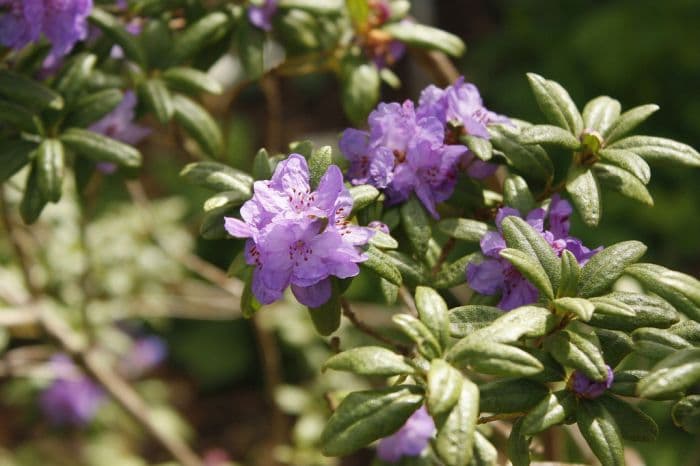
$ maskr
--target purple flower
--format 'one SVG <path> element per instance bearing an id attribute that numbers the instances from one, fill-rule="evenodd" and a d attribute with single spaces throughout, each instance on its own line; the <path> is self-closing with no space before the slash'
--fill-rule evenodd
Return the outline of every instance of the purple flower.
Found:
<path id="1" fill-rule="evenodd" d="M 248 238 L 246 246 L 246 262 L 255 266 L 251 290 L 261 303 L 268 304 L 280 298 L 289 284 L 299 302 L 311 307 L 318 307 L 331 297 L 331 276 L 346 278 L 357 275 L 359 271 L 358 263 L 367 259 L 357 248 L 367 243 L 372 234 L 372 230 L 350 224 L 346 219 L 352 208 L 352 198 L 343 183 L 342 173 L 337 166 L 331 165 L 320 181 L 317 190 L 312 192 L 309 183 L 309 170 L 305 159 L 300 154 L 291 154 L 288 159 L 279 163 L 270 181 L 255 181 L 253 197 L 240 208 L 242 220 L 225 217 L 225 228 L 233 237 Z"/>
<path id="2" fill-rule="evenodd" d="M 88 129 L 92 131 L 112 138 L 130 145 L 136 145 L 151 133 L 150 129 L 133 123 L 137 101 L 135 94 L 131 91 L 126 91 L 122 101 L 116 108 L 99 120 L 91 125 Z M 116 169 L 116 165 L 111 163 L 98 163 L 98 169 L 104 173 L 113 173 Z"/>
<path id="3" fill-rule="evenodd" d="M 78 426 L 84 425 L 90 422 L 106 398 L 104 391 L 89 378 L 82 373 L 65 354 L 53 357 L 50 364 L 56 376 L 52 384 L 41 393 L 39 402 L 41 409 L 53 424 L 63 426 L 67 425 Z"/>
<path id="4" fill-rule="evenodd" d="M 482 252 L 487 258 L 479 264 L 470 263 L 467 268 L 467 280 L 471 288 L 479 293 L 486 295 L 502 294 L 498 306 L 504 310 L 511 310 L 517 307 L 536 302 L 539 295 L 537 289 L 508 261 L 500 257 L 500 251 L 507 246 L 501 230 L 501 224 L 504 218 L 511 215 L 521 216 L 517 210 L 509 207 L 502 207 L 495 218 L 498 231 L 487 232 L 482 238 L 480 243 Z M 548 212 L 541 208 L 534 209 L 526 216 L 526 221 L 545 238 L 559 257 L 565 249 L 570 251 L 576 258 L 580 265 L 584 265 L 590 257 L 602 249 L 589 250 L 578 238 L 569 236 L 570 218 L 572 211 L 571 205 L 556 194 L 552 198 Z M 545 230 L 545 222 L 548 216 L 549 230 Z"/>
<path id="5" fill-rule="evenodd" d="M 343 133 L 339 145 L 344 155 L 350 162 L 348 176 L 352 184 L 370 184 L 386 191 L 389 204 L 394 204 L 406 201 L 414 192 L 430 213 L 437 218 L 436 204 L 449 198 L 453 191 L 457 179 L 458 163 L 466 148 L 460 145 L 449 145 L 444 143 L 444 130 L 442 124 L 434 117 L 417 118 L 412 101 L 407 100 L 401 105 L 397 103 L 381 103 L 369 116 L 369 133 L 350 128 Z"/>
<path id="6" fill-rule="evenodd" d="M 0 44 L 17 49 L 24 47 L 29 43 L 38 41 L 43 33 L 52 45 L 48 60 L 54 61 L 67 54 L 73 47 L 75 43 L 86 38 L 88 30 L 87 18 L 92 9 L 92 0 L 0 0 L 0 7 L 4 7 L 8 10 L 0 18 Z"/>
<path id="7" fill-rule="evenodd" d="M 150 335 L 136 339 L 126 355 L 121 360 L 119 364 L 120 373 L 130 378 L 138 377 L 161 363 L 167 355 L 167 348 L 165 342 L 161 338 L 154 335 Z"/>
<path id="8" fill-rule="evenodd" d="M 261 5 L 259 6 L 252 5 L 248 7 L 247 13 L 250 23 L 257 27 L 266 31 L 271 30 L 272 26 L 271 22 L 273 17 L 277 11 L 279 0 L 263 0 Z"/>
<path id="9" fill-rule="evenodd" d="M 589 399 L 594 399 L 599 397 L 608 389 L 612 386 L 614 378 L 614 374 L 610 366 L 606 365 L 607 371 L 607 378 L 603 381 L 595 381 L 590 379 L 582 373 L 577 370 L 573 372 L 569 379 L 568 384 L 569 389 L 575 392 L 578 396 Z"/>
<path id="10" fill-rule="evenodd" d="M 401 428 L 396 432 L 390 436 L 381 439 L 377 447 L 377 452 L 380 459 L 392 463 L 399 461 L 404 456 L 419 456 L 428 444 L 429 440 L 434 434 L 436 430 L 434 422 L 428 413 L 425 407 L 423 406 L 412 414 Z"/>
<path id="11" fill-rule="evenodd" d="M 368 228 L 376 230 L 382 232 L 386 234 L 390 234 L 390 232 L 389 228 L 385 223 L 375 220 L 370 222 L 367 226 Z"/>

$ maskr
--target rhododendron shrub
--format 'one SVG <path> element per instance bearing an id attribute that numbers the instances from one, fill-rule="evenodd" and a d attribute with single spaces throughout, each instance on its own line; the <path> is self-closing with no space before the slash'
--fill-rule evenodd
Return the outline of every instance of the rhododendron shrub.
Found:
<path id="1" fill-rule="evenodd" d="M 503 464 L 526 465 L 564 448 L 539 448 L 565 425 L 576 424 L 584 443 L 602 465 L 624 465 L 629 441 L 655 442 L 660 429 L 644 409 L 664 400 L 678 428 L 697 434 L 700 423 L 700 280 L 643 260 L 648 247 L 631 237 L 619 242 L 582 241 L 604 220 L 608 191 L 636 201 L 635 216 L 652 206 L 653 167 L 662 163 L 697 171 L 700 154 L 688 144 L 640 132 L 638 126 L 659 109 L 651 103 L 627 109 L 613 97 L 599 96 L 579 106 L 560 83 L 531 72 L 525 78 L 541 116 L 531 123 L 485 102 L 480 92 L 489 82 L 471 83 L 448 62 L 466 50 L 460 37 L 418 22 L 408 2 L 384 0 L 256 0 L 232 2 L 0 0 L 0 174 L 4 256 L 13 258 L 2 270 L 0 323 L 4 358 L 0 370 L 25 395 L 25 406 L 56 439 L 70 430 L 135 436 L 132 424 L 107 420 L 117 412 L 127 415 L 175 461 L 183 465 L 232 464 L 225 448 L 199 441 L 170 404 L 182 403 L 187 368 L 160 370 L 171 351 L 157 334 L 175 327 L 184 342 L 171 345 L 173 356 L 192 360 L 189 337 L 207 349 L 207 340 L 179 320 L 227 320 L 250 319 L 261 357 L 254 369 L 265 382 L 264 396 L 276 434 L 270 454 L 286 464 L 331 464 L 364 449 L 379 464 L 466 466 Z M 331 73 L 347 126 L 320 140 L 279 140 L 285 120 L 282 79 Z M 234 130 L 225 136 L 220 125 L 232 118 L 233 101 L 250 89 L 261 89 L 270 122 L 265 128 L 270 147 L 238 155 Z M 416 58 L 449 85 L 430 84 L 396 102 L 382 96 L 383 85 L 400 88 L 395 63 Z M 202 351 L 189 368 L 209 375 L 218 362 L 239 356 Z M 163 190 L 192 206 L 208 193 L 200 215 L 176 201 L 159 210 L 148 197 Z M 303 378 L 285 372 L 276 343 L 279 339 L 303 371 Z M 133 449 L 128 464 L 143 464 L 134 439 L 119 444 L 119 451 Z M 216 257 L 196 255 L 192 243 L 200 235 L 202 251 L 212 245 Z M 197 216 L 199 235 L 184 227 L 184 213 Z M 175 170 L 181 182 L 159 185 L 157 181 Z M 198 293 L 219 293 L 207 302 Z"/>

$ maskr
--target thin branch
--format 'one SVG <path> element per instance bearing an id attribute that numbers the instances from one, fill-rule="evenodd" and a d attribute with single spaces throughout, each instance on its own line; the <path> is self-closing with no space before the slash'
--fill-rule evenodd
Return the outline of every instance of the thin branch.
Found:
<path id="1" fill-rule="evenodd" d="M 405 286 L 400 286 L 398 292 L 398 296 L 408 309 L 409 313 L 414 316 L 418 316 L 417 308 L 414 300 L 412 296 L 408 290 Z"/>
<path id="2" fill-rule="evenodd" d="M 283 109 L 278 80 L 274 76 L 268 75 L 261 80 L 261 88 L 265 98 L 267 113 L 267 121 L 265 139 L 265 146 L 272 154 L 282 150 L 282 145 L 283 137 L 282 133 L 283 129 Z"/>
<path id="3" fill-rule="evenodd" d="M 439 272 L 443 265 L 454 248 L 456 244 L 456 240 L 454 238 L 450 237 L 445 243 L 442 248 L 441 253 L 432 270 L 432 274 L 435 275 Z"/>
<path id="4" fill-rule="evenodd" d="M 432 75 L 434 81 L 441 86 L 446 86 L 455 82 L 459 78 L 460 74 L 448 56 L 441 52 L 437 51 L 427 51 L 419 49 L 412 49 L 411 51 L 417 62 L 427 71 Z"/>
<path id="5" fill-rule="evenodd" d="M 359 319 L 352 309 L 348 300 L 344 296 L 341 300 L 341 306 L 344 314 L 353 324 L 359 330 L 377 340 L 394 347 L 403 353 L 406 354 L 410 353 L 410 348 L 405 345 L 379 333 Z"/>

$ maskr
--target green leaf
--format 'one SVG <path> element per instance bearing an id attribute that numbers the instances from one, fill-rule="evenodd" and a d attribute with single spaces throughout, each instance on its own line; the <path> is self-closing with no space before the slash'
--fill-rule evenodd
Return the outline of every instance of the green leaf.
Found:
<path id="1" fill-rule="evenodd" d="M 424 257 L 427 252 L 428 242 L 431 237 L 431 229 L 428 217 L 421 203 L 417 198 L 412 196 L 408 201 L 401 206 L 400 211 L 403 228 L 410 242 L 412 247 L 416 252 L 419 257 Z"/>
<path id="2" fill-rule="evenodd" d="M 84 157 L 100 162 L 109 162 L 128 167 L 139 167 L 141 164 L 141 153 L 134 147 L 120 142 L 105 136 L 86 130 L 75 128 L 71 128 L 61 134 L 60 139 L 63 144 Z"/>
<path id="3" fill-rule="evenodd" d="M 498 414 L 507 413 L 511 413 L 526 412 L 542 401 L 549 393 L 548 388 L 542 384 L 528 379 L 520 378 L 514 379 L 505 379 L 493 381 L 480 385 L 480 411 Z"/>
<path id="4" fill-rule="evenodd" d="M 646 161 L 635 153 L 628 150 L 620 149 L 614 149 L 606 148 L 599 151 L 598 154 L 601 159 L 606 162 L 614 165 L 629 172 L 645 184 L 649 182 L 651 175 L 650 167 Z"/>
<path id="5" fill-rule="evenodd" d="M 571 199 L 586 225 L 595 227 L 598 223 L 602 214 L 602 208 L 600 190 L 598 183 L 590 168 L 572 165 L 567 175 L 566 188 L 571 197 Z"/>
<path id="6" fill-rule="evenodd" d="M 587 103 L 583 110 L 584 128 L 591 129 L 603 134 L 620 115 L 621 107 L 620 102 L 607 96 L 600 96 L 593 99 Z"/>
<path id="7" fill-rule="evenodd" d="M 566 149 L 573 150 L 579 149 L 581 145 L 579 139 L 566 129 L 557 126 L 549 125 L 535 125 L 524 129 L 521 133 L 520 140 L 523 144 L 535 144 L 552 145 Z"/>
<path id="8" fill-rule="evenodd" d="M 353 199 L 353 213 L 356 213 L 360 210 L 368 206 L 376 201 L 380 194 L 380 192 L 374 187 L 370 185 L 359 185 L 357 186 L 352 186 L 349 191 Z"/>
<path id="9" fill-rule="evenodd" d="M 36 128 L 35 115 L 24 106 L 2 100 L 0 100 L 0 123 L 9 125 L 28 132 L 36 132 Z"/>
<path id="10" fill-rule="evenodd" d="M 601 186 L 611 189 L 620 193 L 625 196 L 638 201 L 649 206 L 653 206 L 654 202 L 643 182 L 630 172 L 616 166 L 602 163 L 596 163 L 593 167 L 594 172 Z"/>
<path id="11" fill-rule="evenodd" d="M 235 32 L 235 40 L 236 46 L 240 60 L 247 77 L 251 80 L 258 80 L 263 74 L 265 69 L 264 58 L 265 32 L 249 23 L 246 19 L 238 22 Z"/>
<path id="12" fill-rule="evenodd" d="M 97 60 L 96 54 L 83 53 L 74 57 L 66 68 L 58 80 L 55 87 L 62 94 L 70 101 L 76 95 L 84 90 L 86 83 L 92 71 Z"/>
<path id="13" fill-rule="evenodd" d="M 313 190 L 317 187 L 319 182 L 326 173 L 332 162 L 332 150 L 330 146 L 323 146 L 313 152 L 308 162 L 309 166 L 311 186 Z"/>
<path id="14" fill-rule="evenodd" d="M 511 262 L 515 268 L 545 296 L 550 300 L 554 298 L 552 286 L 546 273 L 540 262 L 536 258 L 521 250 L 509 248 L 505 248 L 499 252 L 500 256 Z"/>
<path id="15" fill-rule="evenodd" d="M 369 3 L 365 0 L 346 0 L 345 3 L 354 28 L 357 30 L 363 30 L 366 26 L 369 16 Z"/>
<path id="16" fill-rule="evenodd" d="M 683 338 L 695 346 L 700 346 L 700 323 L 692 320 L 686 320 L 671 326 L 668 331 Z"/>
<path id="17" fill-rule="evenodd" d="M 562 424 L 568 417 L 574 413 L 576 405 L 574 394 L 567 390 L 561 390 L 550 394 L 543 399 L 523 418 L 521 429 L 522 433 L 529 436 L 539 433 L 555 425 Z"/>
<path id="18" fill-rule="evenodd" d="M 496 307 L 480 305 L 468 305 L 454 308 L 449 311 L 450 321 L 450 332 L 453 337 L 464 337 L 476 331 L 489 325 L 498 318 L 504 315 L 504 311 Z"/>
<path id="19" fill-rule="evenodd" d="M 492 157 L 492 152 L 493 148 L 489 140 L 484 138 L 471 135 L 465 135 L 460 137 L 460 142 L 466 145 L 471 152 L 479 159 L 486 161 L 490 160 Z"/>
<path id="20" fill-rule="evenodd" d="M 423 286 L 416 287 L 415 298 L 416 306 L 420 320 L 429 328 L 441 344 L 442 348 L 446 348 L 450 341 L 450 336 L 449 327 L 450 323 L 447 305 L 441 296 L 434 289 Z"/>
<path id="21" fill-rule="evenodd" d="M 206 212 L 222 207 L 235 207 L 239 206 L 249 199 L 250 196 L 240 191 L 223 191 L 212 196 L 204 202 L 203 209 Z"/>
<path id="22" fill-rule="evenodd" d="M 673 334 L 663 329 L 651 328 L 641 328 L 636 330 L 632 333 L 632 337 L 635 343 L 635 348 L 638 353 L 652 360 L 659 360 L 670 354 L 682 349 L 691 348 L 691 344 L 681 337 Z"/>
<path id="23" fill-rule="evenodd" d="M 389 435 L 399 429 L 413 412 L 421 405 L 423 398 L 418 387 L 402 385 L 379 389 L 354 392 L 344 398 L 327 423 L 321 436 L 321 452 L 327 456 L 345 456 L 367 445 L 375 440 Z"/>
<path id="24" fill-rule="evenodd" d="M 510 433 L 506 447 L 508 456 L 513 466 L 530 466 L 530 461 L 529 446 L 530 440 L 522 432 L 522 418 L 519 418 L 514 424 Z"/>
<path id="25" fill-rule="evenodd" d="M 663 298 L 681 312 L 696 321 L 700 321 L 700 281 L 688 275 L 668 269 L 659 265 L 642 263 L 629 266 L 624 272 L 640 281 L 644 287 Z"/>
<path id="26" fill-rule="evenodd" d="M 636 407 L 614 396 L 605 394 L 596 400 L 601 403 L 610 414 L 618 427 L 622 436 L 625 440 L 634 441 L 649 442 L 656 441 L 658 434 L 658 427 L 653 419 Z"/>
<path id="27" fill-rule="evenodd" d="M 626 241 L 612 245 L 593 255 L 581 270 L 578 294 L 582 297 L 590 297 L 602 294 L 608 290 L 620 276 L 624 273 L 626 268 L 640 259 L 647 249 L 645 245 L 638 241 Z"/>
<path id="28" fill-rule="evenodd" d="M 591 379 L 597 381 L 601 381 L 605 380 L 608 374 L 606 364 L 601 349 L 590 339 L 580 334 L 568 330 L 564 330 L 556 333 L 545 340 L 545 349 L 550 352 L 553 357 L 564 366 L 578 370 Z"/>
<path id="29" fill-rule="evenodd" d="M 417 346 L 418 350 L 426 359 L 431 360 L 437 358 L 441 355 L 441 348 L 437 339 L 426 325 L 416 318 L 407 314 L 395 314 L 392 319 L 405 335 L 409 337 Z"/>
<path id="30" fill-rule="evenodd" d="M 195 185 L 201 186 L 214 191 L 237 191 L 250 197 L 253 180 L 248 174 L 218 162 L 196 162 L 186 165 L 179 174 L 188 182 Z"/>
<path id="31" fill-rule="evenodd" d="M 579 319 L 583 321 L 589 321 L 593 313 L 595 308 L 594 304 L 587 300 L 582 298 L 570 297 L 562 297 L 553 301 L 555 308 L 560 312 L 573 314 Z"/>
<path id="32" fill-rule="evenodd" d="M 583 120 L 575 104 L 565 89 L 555 82 L 533 73 L 528 73 L 527 76 L 532 90 L 539 107 L 549 122 L 566 130 L 576 136 L 580 134 L 583 129 Z"/>
<path id="33" fill-rule="evenodd" d="M 531 305 L 533 306 L 523 306 L 504 313 L 489 326 L 477 332 L 478 338 L 491 340 L 504 343 L 514 342 L 523 337 L 530 338 L 537 338 L 545 335 L 551 331 L 558 323 L 559 319 L 547 309 L 542 307 Z"/>
<path id="34" fill-rule="evenodd" d="M 172 96 L 172 102 L 174 109 L 174 115 L 175 121 L 183 127 L 205 153 L 213 157 L 218 157 L 222 154 L 224 145 L 223 138 L 219 127 L 217 123 L 207 110 L 194 101 L 180 94 L 176 94 Z"/>
<path id="35" fill-rule="evenodd" d="M 380 286 L 382 294 L 385 304 L 392 305 L 396 303 L 398 296 L 399 287 L 396 285 L 383 278 L 380 278 Z"/>
<path id="36" fill-rule="evenodd" d="M 109 13 L 99 8 L 93 8 L 89 18 L 92 23 L 98 26 L 99 29 L 113 41 L 122 48 L 126 56 L 145 69 L 147 61 L 145 52 L 139 43 L 136 37 L 131 34 L 126 30 L 118 19 Z"/>
<path id="37" fill-rule="evenodd" d="M 360 62 L 353 60 L 345 60 L 341 69 L 341 100 L 345 113 L 353 123 L 360 124 L 365 121 L 368 115 L 376 105 L 380 95 L 380 86 L 381 82 L 378 70 L 373 64 Z"/>
<path id="38" fill-rule="evenodd" d="M 488 227 L 485 223 L 475 220 L 460 218 L 446 218 L 437 223 L 437 228 L 444 233 L 453 238 L 465 241 L 476 242 L 480 241 L 481 237 L 488 231 Z"/>
<path id="39" fill-rule="evenodd" d="M 529 376 L 540 372 L 544 369 L 541 362 L 525 351 L 516 347 L 482 339 L 472 338 L 468 340 L 461 340 L 459 347 L 455 346 L 448 352 L 447 359 L 459 364 L 470 364 L 477 372 L 508 377 Z"/>
<path id="40" fill-rule="evenodd" d="M 388 376 L 401 375 L 411 375 L 415 373 L 414 368 L 407 362 L 406 358 L 386 348 L 375 346 L 366 346 L 348 350 L 335 355 L 329 358 L 323 366 L 324 369 L 332 369 L 340 371 L 347 371 L 362 375 Z"/>
<path id="41" fill-rule="evenodd" d="M 505 240 L 509 248 L 517 249 L 525 253 L 538 260 L 544 270 L 553 290 L 557 289 L 559 285 L 561 272 L 561 266 L 560 261 L 547 241 L 531 226 L 527 222 L 520 218 L 515 216 L 508 216 L 502 222 L 501 226 Z M 552 296 L 551 291 L 547 296 Z"/>
<path id="42" fill-rule="evenodd" d="M 401 286 L 402 282 L 401 274 L 382 251 L 373 246 L 369 246 L 365 253 L 368 259 L 360 264 L 374 271 L 381 277 L 398 286 Z"/>
<path id="43" fill-rule="evenodd" d="M 319 306 L 314 308 L 310 307 L 307 308 L 312 321 L 317 332 L 323 336 L 327 336 L 333 333 L 339 328 L 341 320 L 341 309 L 340 292 L 337 283 L 333 279 L 332 294 L 328 301 Z"/>
<path id="44" fill-rule="evenodd" d="M 265 148 L 261 148 L 256 154 L 253 161 L 252 174 L 255 180 L 269 180 L 272 176 L 272 167 L 271 167 L 269 154 Z"/>
<path id="45" fill-rule="evenodd" d="M 491 125 L 488 127 L 491 138 L 490 140 L 493 147 L 502 153 L 509 165 L 522 174 L 530 178 L 541 181 L 547 181 L 552 179 L 553 173 L 553 165 L 551 160 L 544 149 L 538 145 L 522 145 L 519 140 L 520 130 L 509 125 Z"/>
<path id="46" fill-rule="evenodd" d="M 172 67 L 164 71 L 162 75 L 163 80 L 167 83 L 169 87 L 189 93 L 195 93 L 204 92 L 212 94 L 221 94 L 223 91 L 221 84 L 215 79 L 211 77 L 206 73 L 190 67 Z"/>
<path id="47" fill-rule="evenodd" d="M 83 96 L 77 100 L 74 108 L 68 115 L 65 121 L 64 126 L 69 128 L 74 127 L 84 128 L 97 121 L 115 109 L 124 98 L 122 92 L 117 89 L 106 89 Z"/>
<path id="48" fill-rule="evenodd" d="M 63 146 L 59 139 L 46 139 L 42 141 L 37 150 L 36 158 L 37 182 L 42 198 L 50 202 L 58 202 L 62 193 L 62 185 L 64 173 L 65 155 Z"/>
<path id="49" fill-rule="evenodd" d="M 225 216 L 234 216 L 239 210 L 235 205 L 224 205 L 212 209 L 206 212 L 202 218 L 202 222 L 200 226 L 199 233 L 204 239 L 220 239 L 229 238 L 230 236 L 225 228 Z"/>
<path id="50" fill-rule="evenodd" d="M 655 365 L 650 373 L 639 382 L 638 387 L 638 392 L 640 396 L 647 398 L 652 398 L 667 394 L 684 390 L 700 380 L 700 348 L 689 348 L 672 353 L 663 359 Z"/>
<path id="51" fill-rule="evenodd" d="M 438 419 L 450 412 L 459 400 L 462 392 L 463 384 L 465 379 L 461 372 L 442 359 L 435 359 L 431 361 L 430 368 L 427 375 L 427 407 L 429 412 L 434 419 Z"/>
<path id="52" fill-rule="evenodd" d="M 398 241 L 391 236 L 387 234 L 380 231 L 375 231 L 369 241 L 369 245 L 370 244 L 380 249 L 397 249 L 399 246 Z"/>
<path id="53" fill-rule="evenodd" d="M 636 293 L 615 292 L 604 296 L 590 299 L 597 308 L 588 324 L 595 326 L 630 332 L 638 327 L 649 327 L 666 328 L 679 321 L 679 316 L 673 307 L 658 297 Z M 628 314 L 631 309 L 632 315 Z"/>
<path id="54" fill-rule="evenodd" d="M 172 63 L 172 53 L 174 50 L 173 36 L 167 22 L 164 17 L 158 18 L 150 17 L 148 21 L 145 21 L 138 36 L 138 40 L 146 55 L 148 60 L 149 68 L 155 68 L 160 69 L 165 68 Z"/>
<path id="55" fill-rule="evenodd" d="M 498 451 L 489 441 L 486 437 L 477 430 L 475 432 L 474 439 L 473 454 L 469 466 L 498 466 Z"/>
<path id="56" fill-rule="evenodd" d="M 30 109 L 41 110 L 47 107 L 57 110 L 62 109 L 64 104 L 63 99 L 59 94 L 32 79 L 21 74 L 9 71 L 5 69 L 0 69 L 0 95 L 12 102 L 29 107 Z"/>
<path id="57" fill-rule="evenodd" d="M 614 122 L 603 134 L 604 139 L 608 146 L 626 135 L 659 109 L 658 105 L 652 104 L 648 104 L 632 108 L 618 117 Z"/>
<path id="58" fill-rule="evenodd" d="M 445 31 L 425 25 L 407 21 L 392 23 L 384 25 L 381 29 L 389 34 L 396 39 L 408 45 L 434 50 L 438 50 L 455 57 L 459 57 L 466 51 L 466 47 L 462 40 L 458 37 Z"/>
<path id="59" fill-rule="evenodd" d="M 437 433 L 433 444 L 435 452 L 446 466 L 467 466 L 472 458 L 475 432 L 478 414 L 479 398 L 479 392 L 477 386 L 468 379 L 464 379 L 459 400 L 449 413 L 444 420 L 438 419 L 436 423 Z"/>
<path id="60" fill-rule="evenodd" d="M 605 361 L 610 367 L 614 368 L 629 354 L 633 351 L 634 347 L 632 339 L 624 332 L 606 329 L 595 329 L 593 332 L 597 337 L 601 347 Z"/>
<path id="61" fill-rule="evenodd" d="M 637 385 L 640 380 L 650 372 L 643 370 L 620 370 L 622 371 L 615 371 L 613 384 L 610 389 L 610 392 L 619 395 L 629 397 L 637 397 Z"/>
<path id="62" fill-rule="evenodd" d="M 244 282 L 244 287 L 241 295 L 240 306 L 243 317 L 250 318 L 261 308 L 261 304 L 254 295 L 252 291 L 252 280 L 253 274 L 252 270 L 248 269 L 246 275 Z"/>
<path id="63" fill-rule="evenodd" d="M 149 108 L 154 114 L 161 124 L 166 124 L 173 116 L 175 109 L 172 97 L 165 84 L 160 78 L 152 78 L 142 83 L 139 87 L 139 93 Z"/>
<path id="64" fill-rule="evenodd" d="M 563 249 L 561 257 L 561 276 L 559 288 L 557 292 L 557 297 L 575 296 L 577 292 L 580 273 L 580 269 L 577 258 L 571 252 L 566 249 Z"/>
<path id="65" fill-rule="evenodd" d="M 420 284 L 425 284 L 427 281 L 427 276 L 428 272 L 423 265 L 416 262 L 410 257 L 407 255 L 398 251 L 387 251 L 385 259 L 388 259 L 389 264 L 396 268 L 400 273 L 400 275 L 409 286 L 414 286 Z"/>
<path id="66" fill-rule="evenodd" d="M 596 456 L 604 466 L 625 466 L 624 450 L 620 431 L 613 418 L 602 403 L 596 401 L 582 400 L 576 412 L 576 418 L 579 429 Z"/>
<path id="67" fill-rule="evenodd" d="M 474 254 L 468 254 L 454 261 L 443 264 L 440 270 L 435 277 L 433 284 L 434 287 L 440 289 L 450 288 L 461 284 L 466 281 L 465 271 L 468 264 L 474 260 L 478 253 Z"/>
<path id="68" fill-rule="evenodd" d="M 634 136 L 622 139 L 608 146 L 609 149 L 617 149 L 628 150 L 637 154 L 647 161 L 654 162 L 662 162 L 677 163 L 683 165 L 696 167 L 700 166 L 700 154 L 693 148 L 685 144 L 668 139 L 648 136 Z"/>
<path id="69" fill-rule="evenodd" d="M 29 162 L 30 154 L 37 148 L 37 144 L 19 139 L 11 139 L 7 140 L 0 140 L 0 183 L 4 182 L 14 175 Z"/>
<path id="70" fill-rule="evenodd" d="M 173 50 L 173 60 L 177 63 L 181 63 L 186 60 L 193 57 L 202 49 L 209 44 L 216 42 L 225 36 L 229 31 L 231 24 L 231 19 L 226 13 L 214 11 L 208 14 L 189 26 L 181 33 L 176 38 Z"/>
<path id="71" fill-rule="evenodd" d="M 343 2 L 340 0 L 280 0 L 278 6 L 280 9 L 300 9 L 307 10 L 311 12 L 323 14 L 336 13 L 342 8 Z"/>
<path id="72" fill-rule="evenodd" d="M 682 428 L 688 432 L 696 434 L 700 433 L 700 395 L 692 395 L 684 398 L 674 405 L 672 412 L 673 423 Z"/>
<path id="73" fill-rule="evenodd" d="M 20 214 L 25 224 L 32 224 L 37 220 L 41 213 L 47 202 L 42 196 L 38 184 L 38 177 L 36 164 L 32 164 L 31 169 L 26 181 L 24 193 L 19 206 Z"/>
<path id="74" fill-rule="evenodd" d="M 511 174 L 507 176 L 504 182 L 503 189 L 504 201 L 506 205 L 514 208 L 523 213 L 529 212 L 535 208 L 535 200 L 525 180 L 521 177 L 516 175 Z"/>

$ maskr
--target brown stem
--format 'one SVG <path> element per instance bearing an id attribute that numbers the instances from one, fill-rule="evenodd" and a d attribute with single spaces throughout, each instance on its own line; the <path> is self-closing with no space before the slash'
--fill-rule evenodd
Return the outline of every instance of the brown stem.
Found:
<path id="1" fill-rule="evenodd" d="M 446 86 L 455 82 L 460 75 L 459 72 L 449 58 L 444 53 L 437 51 L 428 51 L 417 49 L 411 49 L 412 53 L 422 67 L 432 75 L 434 81 L 441 86 Z"/>
<path id="2" fill-rule="evenodd" d="M 447 258 L 456 245 L 456 240 L 453 238 L 449 238 L 443 246 L 441 253 L 435 265 L 432 270 L 433 276 L 437 274 L 440 270 L 447 259 Z"/>
<path id="3" fill-rule="evenodd" d="M 261 88 L 265 98 L 267 113 L 267 121 L 265 141 L 265 146 L 272 154 L 282 150 L 283 130 L 283 114 L 282 101 L 278 81 L 274 76 L 268 75 L 261 80 Z"/>
<path id="4" fill-rule="evenodd" d="M 516 412 L 518 413 L 496 414 L 496 415 L 480 417 L 477 422 L 479 424 L 483 424 L 495 421 L 502 420 L 506 420 L 515 419 L 522 416 L 527 413 L 521 412 Z"/>
<path id="5" fill-rule="evenodd" d="M 349 301 L 345 298 L 341 298 L 341 306 L 344 314 L 353 324 L 359 330 L 377 340 L 396 348 L 402 353 L 407 354 L 410 352 L 410 348 L 405 345 L 379 333 L 359 319 L 352 309 Z"/>

